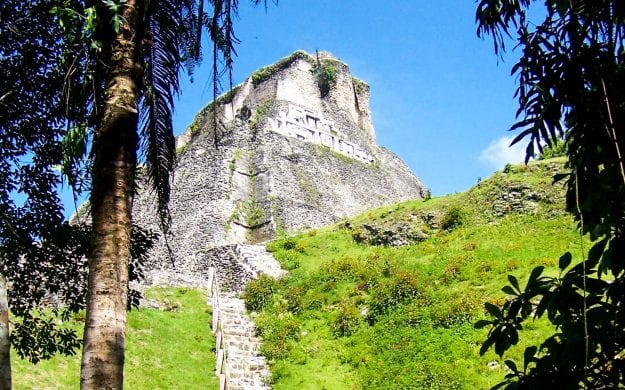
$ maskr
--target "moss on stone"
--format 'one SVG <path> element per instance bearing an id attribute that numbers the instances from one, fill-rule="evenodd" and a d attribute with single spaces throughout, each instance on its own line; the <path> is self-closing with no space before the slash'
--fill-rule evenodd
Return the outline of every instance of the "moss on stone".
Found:
<path id="1" fill-rule="evenodd" d="M 319 206 L 321 197 L 321 195 L 314 183 L 314 181 L 310 178 L 306 172 L 300 169 L 296 169 L 295 173 L 298 183 L 304 194 L 304 199 L 306 203 L 310 205 Z"/>
<path id="2" fill-rule="evenodd" d="M 217 98 L 216 100 L 218 104 L 226 104 L 231 103 L 238 92 L 240 88 L 240 85 L 234 87 L 230 90 Z"/>
<path id="3" fill-rule="evenodd" d="M 220 105 L 227 104 L 231 103 L 234 98 L 238 92 L 241 86 L 236 86 L 229 91 L 219 96 L 215 100 L 204 107 L 200 111 L 189 126 L 188 131 L 191 137 L 192 138 L 199 134 L 202 128 L 205 123 L 207 118 L 214 108 L 216 103 Z"/>
<path id="4" fill-rule="evenodd" d="M 270 109 L 273 104 L 273 99 L 267 99 L 259 104 L 256 108 L 253 115 L 252 119 L 250 121 L 250 128 L 255 129 L 262 121 L 269 116 Z"/>
<path id="5" fill-rule="evenodd" d="M 332 155 L 338 159 L 346 163 L 351 164 L 356 160 L 344 154 L 334 150 L 331 150 Z"/>
<path id="6" fill-rule="evenodd" d="M 262 68 L 254 72 L 251 76 L 254 87 L 269 79 L 276 73 L 288 67 L 298 59 L 302 59 L 312 64 L 314 64 L 315 61 L 310 55 L 303 51 L 297 51 L 285 58 L 284 58 L 273 64 Z"/>
<path id="7" fill-rule="evenodd" d="M 356 94 L 361 94 L 369 90 L 369 86 L 363 81 L 353 76 L 352 77 L 352 83 Z"/>
<path id="8" fill-rule="evenodd" d="M 176 155 L 180 155 L 182 154 L 188 149 L 189 143 L 187 143 L 177 148 L 176 149 Z"/>

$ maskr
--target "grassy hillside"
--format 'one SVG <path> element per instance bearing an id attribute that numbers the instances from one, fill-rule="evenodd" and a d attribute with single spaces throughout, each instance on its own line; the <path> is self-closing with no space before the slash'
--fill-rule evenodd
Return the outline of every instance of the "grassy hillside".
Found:
<path id="1" fill-rule="evenodd" d="M 479 357 L 479 350 L 486 331 L 473 329 L 473 323 L 484 317 L 483 302 L 501 302 L 506 296 L 500 290 L 507 282 L 507 275 L 512 274 L 523 281 L 535 265 L 543 264 L 555 274 L 559 256 L 568 250 L 579 256 L 579 238 L 572 220 L 564 211 L 563 185 L 552 186 L 552 175 L 563 170 L 561 161 L 547 160 L 524 166 L 509 167 L 464 193 L 422 201 L 407 202 L 371 211 L 331 227 L 275 240 L 268 247 L 290 274 L 278 281 L 264 277 L 250 284 L 245 294 L 249 308 L 257 311 L 256 320 L 264 340 L 263 350 L 271 361 L 275 389 L 446 388 L 488 388 L 502 380 L 505 373 L 503 361 L 491 352 Z M 521 343 L 538 340 L 549 331 L 547 323 L 538 322 L 526 327 Z M 522 354 L 523 345 L 519 345 L 511 354 Z"/>
<path id="2" fill-rule="evenodd" d="M 196 290 L 178 289 L 155 289 L 147 291 L 146 297 L 162 302 L 164 310 L 148 309 L 133 310 L 129 313 L 126 344 L 125 389 L 217 389 L 218 385 L 214 372 L 215 362 L 214 348 L 215 342 L 210 332 L 210 308 L 206 305 L 204 292 Z M 13 386 L 16 390 L 27 389 L 79 389 L 80 373 L 80 353 L 70 358 L 59 356 L 35 365 L 20 359 L 12 352 Z M 71 325 L 78 329 L 82 329 L 84 318 L 76 318 Z"/>

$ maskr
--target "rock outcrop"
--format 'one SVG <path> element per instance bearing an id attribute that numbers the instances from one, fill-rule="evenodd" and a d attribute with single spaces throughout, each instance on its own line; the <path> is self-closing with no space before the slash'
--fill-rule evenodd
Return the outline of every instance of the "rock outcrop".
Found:
<path id="1" fill-rule="evenodd" d="M 197 116 L 192 125 L 177 139 L 178 161 L 173 177 L 171 200 L 171 246 L 176 257 L 176 271 L 171 271 L 162 242 L 153 251 L 147 275 L 179 274 L 175 278 L 184 278 L 202 271 L 211 261 L 214 248 L 237 243 L 255 243 L 272 237 L 278 232 L 320 227 L 375 207 L 404 200 L 424 197 L 427 191 L 421 182 L 396 155 L 376 144 L 369 106 L 369 86 L 352 76 L 346 64 L 326 54 L 314 57 L 300 51 L 251 75 L 246 81 L 204 108 Z M 145 193 L 140 193 L 135 200 L 134 219 L 141 226 L 157 226 L 151 198 Z"/>

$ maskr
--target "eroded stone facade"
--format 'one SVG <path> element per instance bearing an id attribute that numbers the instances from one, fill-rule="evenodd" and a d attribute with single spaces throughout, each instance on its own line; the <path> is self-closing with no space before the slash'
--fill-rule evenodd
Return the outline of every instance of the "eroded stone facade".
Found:
<path id="1" fill-rule="evenodd" d="M 332 121 L 324 119 L 320 113 L 313 112 L 312 110 L 292 104 L 288 104 L 288 109 L 279 111 L 277 117 L 268 117 L 267 119 L 271 130 L 277 133 L 285 136 L 307 141 L 315 144 L 327 147 L 334 151 L 364 163 L 371 164 L 375 161 L 373 157 L 356 144 L 346 140 L 346 136 L 338 131 Z"/>
<path id="2" fill-rule="evenodd" d="M 293 231 L 327 225 L 371 208 L 408 199 L 422 198 L 426 193 L 426 188 L 397 156 L 376 144 L 369 108 L 369 87 L 352 76 L 347 65 L 333 58 L 325 57 L 319 61 L 305 53 L 299 52 L 257 72 L 235 90 L 205 108 L 186 132 L 177 138 L 178 162 L 174 173 L 170 206 L 172 217 L 170 244 L 176 257 L 175 271 L 165 256 L 165 247 L 161 241 L 153 251 L 148 271 L 161 276 L 170 271 L 178 278 L 202 272 L 216 247 L 238 243 L 263 241 L 282 231 Z M 152 200 L 147 191 L 135 197 L 134 218 L 139 224 L 157 229 Z M 332 67 L 335 77 L 329 90 L 323 97 L 320 91 L 318 70 L 320 65 Z M 215 108 L 218 121 L 216 127 L 213 120 Z"/>

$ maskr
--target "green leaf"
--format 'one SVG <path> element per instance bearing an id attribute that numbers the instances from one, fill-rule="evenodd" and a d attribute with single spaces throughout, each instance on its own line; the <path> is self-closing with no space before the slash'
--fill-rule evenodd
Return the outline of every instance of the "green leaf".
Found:
<path id="1" fill-rule="evenodd" d="M 547 308 L 550 301 L 551 296 L 543 296 L 543 297 L 538 304 L 536 308 L 534 318 L 540 318 L 544 313 Z"/>
<path id="2" fill-rule="evenodd" d="M 95 7 L 89 7 L 85 9 L 86 21 L 87 21 L 86 25 L 86 29 L 91 32 L 95 32 L 95 27 L 97 16 L 95 11 Z"/>
<path id="3" fill-rule="evenodd" d="M 484 305 L 486 311 L 493 316 L 497 318 L 503 318 L 503 316 L 501 310 L 496 306 L 495 305 L 488 302 L 487 301 Z"/>
<path id="4" fill-rule="evenodd" d="M 489 325 L 493 324 L 493 322 L 492 321 L 484 320 L 479 320 L 474 324 L 474 328 L 476 329 L 480 329 Z"/>
<path id="5" fill-rule="evenodd" d="M 511 284 L 519 293 L 521 292 L 520 287 L 518 281 L 516 277 L 512 275 L 508 275 L 508 279 Z"/>
<path id="6" fill-rule="evenodd" d="M 564 17 L 570 6 L 570 0 L 556 0 L 556 5 L 557 11 L 560 16 L 560 17 Z"/>
<path id="7" fill-rule="evenodd" d="M 560 257 L 559 262 L 559 267 L 562 271 L 567 268 L 570 264 L 572 260 L 572 256 L 570 252 L 566 252 L 565 254 Z"/>
<path id="8" fill-rule="evenodd" d="M 511 295 L 518 295 L 518 294 L 511 286 L 505 285 L 501 290 L 505 293 Z"/>
<path id="9" fill-rule="evenodd" d="M 490 348 L 494 343 L 495 342 L 495 338 L 493 334 L 486 339 L 480 349 L 480 356 L 484 355 Z"/>
<path id="10" fill-rule="evenodd" d="M 588 255 L 588 268 L 593 268 L 599 261 L 605 249 L 608 240 L 609 239 L 605 238 L 598 242 L 589 250 Z"/>
<path id="11" fill-rule="evenodd" d="M 497 338 L 495 340 L 495 353 L 499 356 L 501 357 L 510 346 L 510 344 L 506 338 L 503 334 L 499 333 Z"/>
<path id="12" fill-rule="evenodd" d="M 529 278 L 526 286 L 526 290 L 537 281 L 540 276 L 544 270 L 544 266 L 536 266 L 532 271 Z"/>
<path id="13" fill-rule="evenodd" d="M 512 371 L 516 373 L 518 372 L 518 369 L 515 362 L 509 359 L 504 361 L 505 365 Z"/>
<path id="14" fill-rule="evenodd" d="M 524 354 L 524 371 L 526 371 L 528 366 L 530 362 L 532 362 L 537 351 L 537 347 L 535 346 L 530 346 L 525 349 Z"/>
<path id="15" fill-rule="evenodd" d="M 509 340 L 510 344 L 515 345 L 518 343 L 519 339 L 518 331 L 515 329 L 511 329 L 510 331 Z"/>

